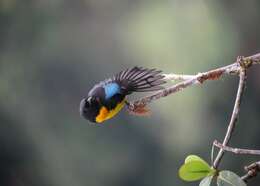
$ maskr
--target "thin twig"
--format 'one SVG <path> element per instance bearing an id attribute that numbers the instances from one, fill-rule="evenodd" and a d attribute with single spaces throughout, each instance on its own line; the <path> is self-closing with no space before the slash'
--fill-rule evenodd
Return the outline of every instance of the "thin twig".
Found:
<path id="1" fill-rule="evenodd" d="M 164 78 L 164 80 L 169 80 L 173 81 L 180 80 L 184 81 L 185 80 L 189 80 L 195 77 L 195 75 L 188 75 L 180 74 L 176 74 L 170 73 L 172 74 L 163 74 Z"/>
<path id="2" fill-rule="evenodd" d="M 227 146 L 222 145 L 221 143 L 215 140 L 213 144 L 215 146 L 219 148 L 225 150 L 223 151 L 231 152 L 235 154 L 241 154 L 246 155 L 244 154 L 251 155 L 260 155 L 260 150 L 245 149 L 239 148 L 235 148 Z"/>
<path id="3" fill-rule="evenodd" d="M 241 63 L 243 59 L 239 57 L 237 61 L 237 63 L 241 65 L 240 74 L 239 84 L 236 98 L 232 114 L 230 122 L 228 126 L 226 134 L 224 140 L 222 144 L 223 146 L 227 146 L 229 142 L 236 125 L 236 123 L 238 119 L 240 108 L 241 100 L 244 90 L 246 78 L 246 67 L 245 69 L 242 63 Z M 217 155 L 213 164 L 213 166 L 216 170 L 217 169 L 224 154 L 224 150 L 222 149 L 220 149 Z"/>
<path id="4" fill-rule="evenodd" d="M 256 162 L 255 162 L 251 164 L 250 165 L 245 167 L 245 171 L 248 172 L 243 176 L 240 178 L 246 182 L 248 182 L 248 180 L 252 178 L 257 176 L 258 172 L 260 172 L 260 161 Z"/>
<path id="5" fill-rule="evenodd" d="M 182 77 L 183 81 L 172 86 L 164 89 L 153 94 L 142 98 L 138 100 L 130 102 L 128 105 L 128 109 L 132 112 L 135 112 L 135 110 L 144 107 L 151 102 L 160 98 L 165 97 L 171 94 L 175 93 L 188 87 L 193 85 L 200 84 L 207 80 L 215 80 L 219 79 L 222 75 L 226 74 L 230 75 L 235 74 L 239 74 L 241 67 L 238 63 L 234 63 L 230 65 L 229 65 L 203 73 L 199 73 L 196 75 L 189 75 L 185 76 L 185 75 Z M 252 65 L 259 64 L 260 64 L 260 53 L 258 53 L 258 54 L 243 58 L 243 62 L 242 60 L 243 65 L 248 67 Z M 173 79 L 176 78 L 179 80 L 181 79 L 180 75 L 173 74 Z M 179 76 L 179 78 L 176 77 Z"/>

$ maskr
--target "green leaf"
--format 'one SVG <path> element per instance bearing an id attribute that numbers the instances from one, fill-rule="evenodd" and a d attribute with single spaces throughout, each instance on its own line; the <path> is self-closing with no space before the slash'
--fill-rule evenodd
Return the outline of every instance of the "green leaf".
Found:
<path id="1" fill-rule="evenodd" d="M 213 178 L 213 176 L 207 176 L 209 177 L 205 177 L 200 183 L 199 186 L 210 186 Z"/>
<path id="2" fill-rule="evenodd" d="M 180 178 L 181 178 L 186 181 L 194 181 L 199 180 L 212 174 L 213 171 L 212 170 L 208 164 L 201 161 L 196 160 L 192 160 L 190 161 L 189 161 L 183 165 L 181 167 L 179 170 L 179 174 Z"/>
<path id="3" fill-rule="evenodd" d="M 192 161 L 200 161 L 208 165 L 208 163 L 198 156 L 196 155 L 191 155 L 187 156 L 185 160 L 185 164 Z"/>
<path id="4" fill-rule="evenodd" d="M 190 155 L 185 159 L 185 163 L 181 167 L 179 170 L 179 174 L 180 178 L 186 181 L 194 181 L 199 180 L 208 176 L 210 176 L 215 175 L 216 171 L 215 169 L 211 168 L 209 164 L 201 158 L 198 156 L 194 155 Z"/>
<path id="5" fill-rule="evenodd" d="M 234 173 L 230 171 L 221 171 L 219 174 L 219 175 L 217 179 L 217 185 L 220 186 L 246 186 L 246 184 L 239 176 Z"/>

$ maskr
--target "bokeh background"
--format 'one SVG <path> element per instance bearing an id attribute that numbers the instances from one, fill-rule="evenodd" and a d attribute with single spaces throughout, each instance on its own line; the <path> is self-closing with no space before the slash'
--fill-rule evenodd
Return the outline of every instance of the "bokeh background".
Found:
<path id="1" fill-rule="evenodd" d="M 188 154 L 197 154 L 210 162 L 211 143 L 216 139 L 222 141 L 234 102 L 238 80 L 237 76 L 227 76 L 218 81 L 206 83 L 202 86 L 193 87 L 155 102 L 151 105 L 152 115 L 147 118 L 131 116 L 124 110 L 116 117 L 101 125 L 93 125 L 79 116 L 78 107 L 81 99 L 94 84 L 124 69 L 135 65 L 160 69 L 166 72 L 193 74 L 232 63 L 238 55 L 249 55 L 260 52 L 260 2 L 256 0 L 216 1 L 145 0 L 0 0 L 0 186 L 150 186 L 197 185 L 184 182 L 178 178 L 178 169 Z M 239 122 L 232 141 L 232 146 L 260 149 L 260 105 L 260 67 L 256 66 L 249 71 L 247 87 Z M 260 158 L 226 154 L 220 167 L 243 174 L 243 166 Z M 251 182 L 251 185 L 259 185 L 260 177 Z"/>

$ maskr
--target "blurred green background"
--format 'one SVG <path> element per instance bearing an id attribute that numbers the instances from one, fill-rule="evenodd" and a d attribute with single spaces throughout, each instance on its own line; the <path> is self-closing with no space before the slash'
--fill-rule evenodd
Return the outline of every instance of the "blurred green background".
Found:
<path id="1" fill-rule="evenodd" d="M 154 102 L 151 106 L 153 114 L 147 118 L 132 116 L 123 111 L 116 117 L 108 121 L 103 125 L 93 125 L 79 116 L 78 107 L 81 99 L 94 84 L 126 68 L 136 65 L 150 68 L 155 67 L 166 72 L 193 74 L 232 63 L 238 55 L 249 55 L 260 52 L 260 0 L 246 1 L 242 0 L 220 1 L 144 0 L 0 0 L 0 186 L 151 186 L 196 185 L 181 181 L 178 177 L 178 169 L 188 154 L 197 154 L 210 162 L 211 143 L 216 139 L 222 141 L 234 102 L 238 79 L 236 76 L 227 76 L 219 81 L 208 82 L 203 85 L 187 89 L 182 92 Z M 260 67 L 256 66 L 249 71 L 247 87 L 239 122 L 232 141 L 232 146 L 260 149 L 260 114 L 259 110 L 260 96 Z M 221 164 L 221 168 L 233 170 L 242 175 L 243 166 L 260 159 L 256 157 L 236 156 L 227 153 Z M 255 186 L 260 179 L 260 177 L 251 182 Z"/>

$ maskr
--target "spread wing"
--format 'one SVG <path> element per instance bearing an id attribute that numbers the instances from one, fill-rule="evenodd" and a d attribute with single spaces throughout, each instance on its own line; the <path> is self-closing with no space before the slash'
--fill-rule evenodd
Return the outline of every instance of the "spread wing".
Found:
<path id="1" fill-rule="evenodd" d="M 113 81 L 116 82 L 120 85 L 121 91 L 125 93 L 125 94 L 129 94 L 132 92 L 140 92 L 155 91 L 163 89 L 162 84 L 166 83 L 167 82 L 163 80 L 164 76 L 160 74 L 162 71 L 154 69 L 150 69 L 139 67 L 134 67 L 123 71 L 114 76 Z"/>

